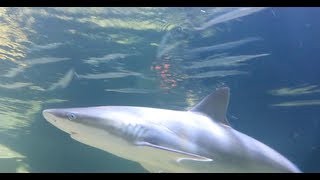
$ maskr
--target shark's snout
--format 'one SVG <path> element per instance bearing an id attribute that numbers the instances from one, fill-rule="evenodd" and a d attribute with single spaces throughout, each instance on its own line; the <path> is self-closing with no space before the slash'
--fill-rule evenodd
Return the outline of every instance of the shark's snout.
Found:
<path id="1" fill-rule="evenodd" d="M 45 109 L 47 110 L 43 110 L 42 114 L 45 119 L 50 122 L 52 121 L 56 121 L 56 110 L 52 109 Z"/>

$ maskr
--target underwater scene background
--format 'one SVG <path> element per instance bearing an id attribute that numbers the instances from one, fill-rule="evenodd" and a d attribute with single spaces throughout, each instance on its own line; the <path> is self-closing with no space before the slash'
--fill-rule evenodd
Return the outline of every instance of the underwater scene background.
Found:
<path id="1" fill-rule="evenodd" d="M 0 8 L 0 172 L 148 172 L 137 163 L 120 158 L 106 152 L 88 146 L 71 139 L 68 134 L 54 127 L 43 118 L 41 111 L 47 108 L 57 108 L 111 105 L 141 106 L 180 110 L 188 110 L 217 87 L 228 86 L 232 90 L 227 117 L 233 128 L 257 139 L 278 151 L 294 163 L 304 172 L 320 172 L 320 166 L 320 86 L 320 65 L 319 61 L 320 23 L 317 18 L 320 14 L 320 8 L 212 8 L 207 7 L 147 8 L 130 7 L 108 8 Z"/>

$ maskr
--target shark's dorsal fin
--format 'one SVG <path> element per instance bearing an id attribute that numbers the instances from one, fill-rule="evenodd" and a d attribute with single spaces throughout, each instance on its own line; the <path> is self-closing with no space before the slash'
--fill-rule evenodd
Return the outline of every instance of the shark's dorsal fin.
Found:
<path id="1" fill-rule="evenodd" d="M 228 87 L 218 88 L 217 90 L 206 97 L 199 103 L 197 105 L 190 109 L 190 111 L 203 113 L 204 114 L 208 116 L 214 120 L 218 121 L 226 125 L 230 126 L 226 118 L 226 114 L 228 106 L 229 101 L 230 91 Z"/>

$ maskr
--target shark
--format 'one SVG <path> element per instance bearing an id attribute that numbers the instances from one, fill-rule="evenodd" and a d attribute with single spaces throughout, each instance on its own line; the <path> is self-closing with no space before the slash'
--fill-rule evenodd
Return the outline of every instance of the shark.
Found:
<path id="1" fill-rule="evenodd" d="M 132 106 L 104 106 L 86 107 L 47 109 L 42 111 L 44 118 L 50 123 L 56 127 L 69 134 L 73 139 L 82 143 L 102 150 L 122 158 L 139 163 L 144 168 L 148 171 L 154 173 L 164 172 L 169 173 L 265 173 L 298 173 L 302 171 L 284 156 L 265 144 L 247 135 L 236 130 L 230 126 L 226 117 L 230 94 L 230 89 L 227 87 L 222 87 L 217 89 L 206 97 L 192 108 L 183 111 L 148 107 Z"/>

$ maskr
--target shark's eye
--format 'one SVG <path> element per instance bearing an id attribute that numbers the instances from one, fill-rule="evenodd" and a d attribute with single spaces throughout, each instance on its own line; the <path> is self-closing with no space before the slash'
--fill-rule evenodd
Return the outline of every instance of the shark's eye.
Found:
<path id="1" fill-rule="evenodd" d="M 69 120 L 73 120 L 76 119 L 76 115 L 72 113 L 68 113 L 67 116 Z"/>

